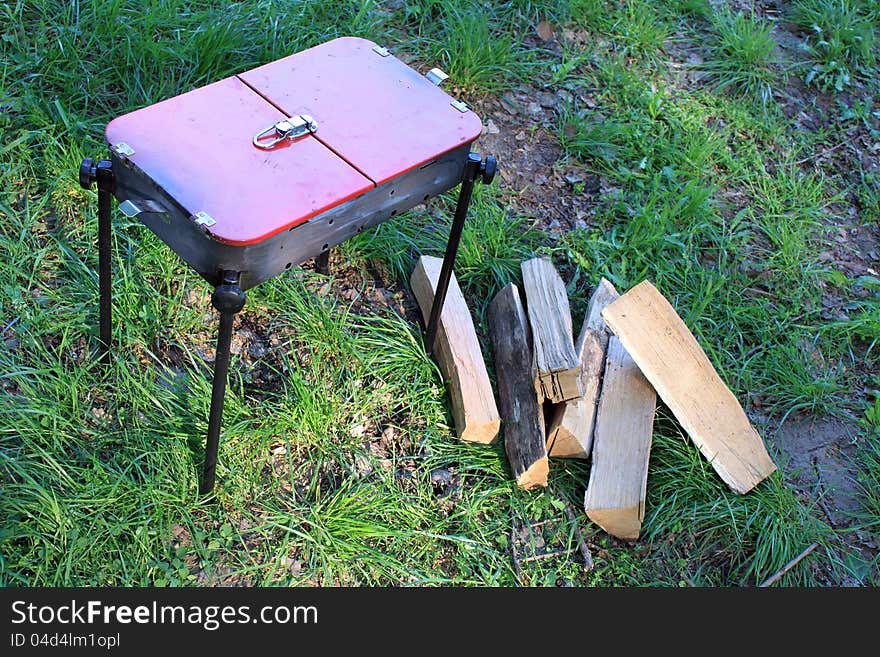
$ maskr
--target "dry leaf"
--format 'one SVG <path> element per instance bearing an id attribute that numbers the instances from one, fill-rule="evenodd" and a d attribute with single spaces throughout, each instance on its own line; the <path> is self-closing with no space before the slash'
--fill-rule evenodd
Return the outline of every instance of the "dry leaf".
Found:
<path id="1" fill-rule="evenodd" d="M 554 29 L 552 24 L 546 21 L 540 21 L 536 27 L 536 30 L 541 39 L 545 41 L 549 40 L 553 37 Z"/>

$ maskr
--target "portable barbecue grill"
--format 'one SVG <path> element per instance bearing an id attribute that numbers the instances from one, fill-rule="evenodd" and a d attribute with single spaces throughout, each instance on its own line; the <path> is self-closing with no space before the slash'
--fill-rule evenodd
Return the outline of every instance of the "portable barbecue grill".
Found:
<path id="1" fill-rule="evenodd" d="M 83 159 L 79 182 L 87 189 L 97 182 L 99 205 L 99 337 L 102 360 L 109 358 L 111 327 L 111 198 L 115 196 L 124 215 L 138 218 L 214 288 L 212 303 L 220 316 L 201 494 L 213 491 L 234 316 L 245 306 L 246 290 L 312 258 L 325 268 L 329 249 L 356 234 L 462 183 L 436 294 L 425 332 L 425 347 L 430 354 L 474 184 L 493 180 L 496 164 L 492 155 L 483 159 L 470 149 L 482 130 L 481 120 L 465 105 L 438 87 L 447 76 L 437 68 L 422 76 L 383 48 L 366 39 L 343 37 L 115 118 L 105 127 L 110 159 Z"/>

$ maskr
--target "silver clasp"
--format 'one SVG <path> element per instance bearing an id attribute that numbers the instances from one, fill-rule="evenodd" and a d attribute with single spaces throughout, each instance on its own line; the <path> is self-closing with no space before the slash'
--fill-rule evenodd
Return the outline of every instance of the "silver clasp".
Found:
<path id="1" fill-rule="evenodd" d="M 253 145 L 267 151 L 286 139 L 292 140 L 300 136 L 317 131 L 318 125 L 310 115 L 300 115 L 281 120 L 258 133 L 253 138 Z M 270 140 L 265 138 L 270 135 Z"/>

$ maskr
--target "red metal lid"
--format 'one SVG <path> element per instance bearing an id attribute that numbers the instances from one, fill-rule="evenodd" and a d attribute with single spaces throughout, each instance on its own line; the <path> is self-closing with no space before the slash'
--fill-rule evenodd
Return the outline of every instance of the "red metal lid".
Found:
<path id="1" fill-rule="evenodd" d="M 342 37 L 243 73 L 238 76 L 274 105 L 289 115 L 310 114 L 320 126 L 315 136 L 378 185 L 476 139 L 481 134 L 482 122 L 472 111 L 462 112 L 451 104 L 454 99 L 425 77 L 379 47 L 373 42 L 362 38 Z"/>
<path id="2" fill-rule="evenodd" d="M 206 229 L 216 240 L 233 245 L 252 245 L 290 228 L 478 138 L 483 125 L 471 111 L 460 112 L 446 93 L 371 41 L 346 36 L 116 118 L 105 128 L 108 144 L 126 143 L 134 152 L 127 158 L 191 214 L 206 213 L 216 222 Z M 282 119 L 309 113 L 317 123 L 317 131 L 264 150 L 252 144 L 253 137 Z"/>
<path id="3" fill-rule="evenodd" d="M 228 244 L 245 245 L 261 241 L 373 188 L 372 183 L 310 135 L 281 143 L 270 151 L 258 149 L 251 142 L 255 134 L 286 117 L 238 79 L 231 77 L 130 113 L 113 120 L 106 128 L 106 138 L 109 144 L 125 143 L 135 151 L 128 158 L 161 188 L 192 214 L 204 211 L 217 222 L 207 230 L 217 239 Z"/>

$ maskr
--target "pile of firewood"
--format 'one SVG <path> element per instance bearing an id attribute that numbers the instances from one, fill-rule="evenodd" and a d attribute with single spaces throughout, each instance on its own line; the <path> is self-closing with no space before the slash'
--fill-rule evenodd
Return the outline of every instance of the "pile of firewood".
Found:
<path id="1" fill-rule="evenodd" d="M 603 278 L 592 295 L 576 341 L 565 285 L 548 258 L 535 258 L 522 263 L 523 295 L 515 284 L 506 285 L 491 302 L 488 315 L 497 384 L 498 406 L 468 308 L 453 275 L 441 319 L 435 351 L 449 389 L 457 435 L 464 441 L 492 443 L 503 430 L 505 449 L 516 483 L 526 489 L 547 486 L 550 458 L 591 459 L 589 479 L 585 484 L 584 510 L 589 518 L 612 536 L 628 539 L 638 538 L 645 513 L 645 495 L 655 410 L 658 395 L 725 483 L 738 493 L 745 494 L 776 469 L 761 438 L 681 317 L 648 280 L 621 294 Z M 412 276 L 412 286 L 424 314 L 429 312 L 442 261 L 422 256 Z"/>

